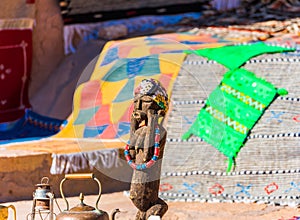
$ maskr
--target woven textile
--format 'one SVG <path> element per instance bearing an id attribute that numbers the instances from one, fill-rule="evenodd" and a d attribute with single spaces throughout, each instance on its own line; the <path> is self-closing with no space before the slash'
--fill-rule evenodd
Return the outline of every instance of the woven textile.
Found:
<path id="1" fill-rule="evenodd" d="M 22 141 L 27 140 L 36 140 L 45 137 L 51 136 L 59 132 L 63 126 L 67 121 L 47 117 L 38 114 L 29 109 L 26 109 L 24 116 L 13 123 L 2 123 L 0 126 L 0 144 L 5 144 L 5 143 Z"/>
<path id="2" fill-rule="evenodd" d="M 28 98 L 28 85 L 31 68 L 32 54 L 32 34 L 33 20 L 29 19 L 19 19 L 11 20 L 0 20 L 0 122 L 7 122 L 16 120 L 22 117 L 26 108 L 31 107 Z"/>
<path id="3" fill-rule="evenodd" d="M 219 42 L 220 39 L 207 35 L 197 36 L 189 33 L 183 34 L 172 34 L 158 35 L 151 37 L 142 37 L 119 41 L 111 41 L 105 47 L 98 60 L 92 75 L 89 81 L 79 86 L 74 97 L 74 110 L 71 119 L 65 129 L 63 129 L 56 137 L 82 138 L 121 139 L 126 142 L 128 137 L 130 124 L 130 113 L 132 110 L 132 101 L 134 88 L 145 78 L 153 78 L 159 80 L 166 89 L 170 97 L 173 83 L 177 76 L 178 72 L 185 57 L 183 50 L 192 49 L 197 49 L 205 47 L 214 47 L 224 45 L 224 42 Z"/>
<path id="4" fill-rule="evenodd" d="M 162 31 L 169 32 L 177 31 L 179 27 L 187 23 L 187 21 L 191 21 L 199 19 L 203 15 L 199 12 L 190 12 L 192 13 L 187 13 L 172 15 L 162 15 L 158 16 L 150 15 L 124 19 L 112 20 L 100 22 L 84 24 L 73 24 L 64 26 L 64 32 L 65 54 L 74 53 L 76 50 L 76 45 L 74 45 L 74 39 L 79 37 L 84 40 L 97 39 L 101 39 L 112 40 L 138 35 L 144 35 L 144 33 L 148 35 L 157 32 L 161 33 Z"/>
<path id="5" fill-rule="evenodd" d="M 161 195 L 164 199 L 190 201 L 212 201 L 227 202 L 237 201 L 271 203 L 275 203 L 283 205 L 296 205 L 300 203 L 299 196 L 299 180 L 300 174 L 299 165 L 299 137 L 300 108 L 299 71 L 300 65 L 299 52 L 291 52 L 284 54 L 266 54 L 253 58 L 242 67 L 253 73 L 258 77 L 270 82 L 277 88 L 287 88 L 289 95 L 282 97 L 278 97 L 266 110 L 251 131 L 244 146 L 240 151 L 236 161 L 236 167 L 232 172 L 226 173 L 226 157 L 216 149 L 199 137 L 193 137 L 186 141 L 182 141 L 179 137 L 188 129 L 197 117 L 197 112 L 204 107 L 206 98 L 220 83 L 226 70 L 224 66 L 208 59 L 194 55 L 189 55 L 183 64 L 173 88 L 172 98 L 173 108 L 168 121 L 168 139 L 164 155 L 161 186 Z"/>
<path id="6" fill-rule="evenodd" d="M 252 44 L 239 46 L 228 46 L 198 50 L 194 51 L 197 55 L 201 55 L 218 62 L 230 69 L 230 71 L 226 72 L 221 82 L 212 92 L 209 96 L 204 107 L 200 112 L 195 121 L 187 133 L 183 135 L 183 139 L 187 139 L 193 134 L 202 138 L 216 148 L 226 156 L 227 156 L 229 161 L 227 171 L 230 171 L 240 149 L 243 145 L 246 138 L 254 125 L 264 112 L 264 111 L 280 92 L 287 92 L 283 89 L 277 90 L 271 83 L 259 78 L 253 73 L 244 69 L 239 67 L 249 59 L 263 53 L 271 53 L 287 51 L 294 51 L 291 49 L 275 46 L 270 46 L 263 43 Z"/>
<path id="7" fill-rule="evenodd" d="M 208 34 L 198 35 L 189 32 L 180 34 L 176 33 L 152 36 L 134 38 L 120 41 L 111 41 L 107 43 L 100 55 L 94 69 L 89 81 L 79 86 L 75 93 L 73 113 L 69 118 L 68 124 L 61 132 L 53 137 L 57 139 L 63 139 L 76 140 L 79 144 L 79 150 L 82 152 L 107 148 L 123 148 L 129 137 L 130 121 L 130 117 L 133 107 L 132 102 L 134 90 L 141 81 L 146 78 L 153 78 L 160 81 L 166 90 L 170 98 L 173 85 L 186 55 L 182 52 L 185 50 L 222 46 L 229 42 L 212 36 Z M 62 153 L 69 154 L 59 158 L 72 158 L 68 156 L 70 155 L 75 159 L 74 151 L 79 158 L 78 148 L 69 147 Z M 53 161 L 52 170 L 58 170 L 62 171 L 59 164 Z M 101 171 L 109 176 L 113 175 L 109 171 L 105 169 Z M 68 168 L 77 169 L 76 165 Z M 94 141 L 93 144 L 86 140 Z"/>
<path id="8" fill-rule="evenodd" d="M 203 56 L 222 64 L 230 70 L 238 68 L 251 58 L 265 53 L 272 53 L 283 52 L 294 51 L 294 49 L 284 48 L 283 47 L 266 45 L 266 44 L 262 42 L 255 43 L 246 45 L 238 45 L 230 46 L 215 48 L 202 49 L 193 51 L 186 51 L 189 53 L 194 53 L 198 55 Z"/>

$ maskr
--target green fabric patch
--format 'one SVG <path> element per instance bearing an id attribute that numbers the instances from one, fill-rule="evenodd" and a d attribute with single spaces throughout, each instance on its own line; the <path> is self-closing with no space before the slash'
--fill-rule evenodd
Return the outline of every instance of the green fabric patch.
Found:
<path id="1" fill-rule="evenodd" d="M 227 72 L 225 75 L 219 86 L 210 94 L 203 109 L 201 109 L 196 120 L 182 138 L 186 140 L 192 135 L 198 136 L 208 143 L 212 145 L 225 155 L 229 160 L 227 172 L 231 171 L 232 165 L 237 155 L 244 143 L 250 131 L 266 109 L 278 94 L 276 88 L 270 83 L 258 78 L 252 73 L 243 69 L 238 69 Z"/>
<path id="2" fill-rule="evenodd" d="M 229 158 L 227 172 L 231 171 L 233 165 L 236 157 L 241 148 L 244 144 L 249 133 L 266 109 L 278 95 L 284 95 L 288 92 L 284 89 L 278 89 L 272 84 L 258 77 L 253 73 L 239 67 L 245 63 L 251 57 L 264 53 L 290 51 L 295 50 L 281 47 L 269 46 L 263 43 L 258 43 L 250 45 L 231 46 L 192 51 L 194 53 L 213 59 L 231 69 L 226 72 L 221 82 L 209 96 L 204 107 L 200 111 L 197 118 L 188 131 L 181 138 L 186 141 L 192 134 L 200 137 L 205 141 L 213 146 Z"/>
<path id="3" fill-rule="evenodd" d="M 262 42 L 246 45 L 231 46 L 227 46 L 216 48 L 211 48 L 195 50 L 190 50 L 184 51 L 189 54 L 193 53 L 202 56 L 203 56 L 209 59 L 214 60 L 221 64 L 230 69 L 236 69 L 242 65 L 251 58 L 265 53 L 269 53 L 290 52 L 296 49 L 277 46 L 271 46 L 266 44 Z"/>

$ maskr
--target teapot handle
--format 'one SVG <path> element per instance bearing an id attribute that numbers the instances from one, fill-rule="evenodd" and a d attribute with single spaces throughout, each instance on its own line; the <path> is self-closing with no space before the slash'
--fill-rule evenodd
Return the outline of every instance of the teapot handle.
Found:
<path id="1" fill-rule="evenodd" d="M 17 219 L 16 214 L 16 209 L 14 205 L 11 205 L 7 206 L 7 208 L 11 208 L 13 212 L 14 216 L 14 220 L 16 220 Z"/>
<path id="2" fill-rule="evenodd" d="M 67 212 L 69 209 L 69 204 L 67 200 L 64 195 L 63 190 L 63 183 L 67 180 L 81 180 L 92 179 L 98 183 L 99 190 L 98 197 L 96 203 L 96 207 L 95 207 L 99 212 L 98 204 L 100 200 L 102 189 L 100 181 L 95 177 L 93 173 L 78 173 L 76 174 L 65 174 L 65 176 L 63 180 L 61 181 L 60 186 L 60 191 L 61 195 L 65 202 L 67 207 Z"/>

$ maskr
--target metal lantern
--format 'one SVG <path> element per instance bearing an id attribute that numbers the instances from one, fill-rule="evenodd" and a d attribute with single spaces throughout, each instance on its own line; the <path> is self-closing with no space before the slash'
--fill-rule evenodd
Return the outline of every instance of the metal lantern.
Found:
<path id="1" fill-rule="evenodd" d="M 32 211 L 27 217 L 31 216 L 31 220 L 34 220 L 37 213 L 39 215 L 42 220 L 43 216 L 47 216 L 45 218 L 49 217 L 49 220 L 53 220 L 54 218 L 53 208 L 54 194 L 49 183 L 49 178 L 47 177 L 43 177 L 40 184 L 35 184 L 36 188 L 34 192 L 33 193 L 33 202 Z"/>

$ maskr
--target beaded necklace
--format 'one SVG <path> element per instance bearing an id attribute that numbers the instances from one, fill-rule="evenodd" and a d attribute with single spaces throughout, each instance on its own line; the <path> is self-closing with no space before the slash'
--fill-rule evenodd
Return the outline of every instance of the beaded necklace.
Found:
<path id="1" fill-rule="evenodd" d="M 153 166 L 158 159 L 159 157 L 160 151 L 160 147 L 159 143 L 160 139 L 160 136 L 158 124 L 155 129 L 155 140 L 154 149 L 154 153 L 152 157 L 148 162 L 141 164 L 135 164 L 135 163 L 132 159 L 129 153 L 129 143 L 126 144 L 124 154 L 128 164 L 135 170 L 144 170 Z"/>

